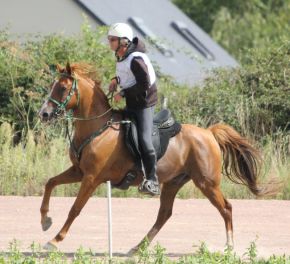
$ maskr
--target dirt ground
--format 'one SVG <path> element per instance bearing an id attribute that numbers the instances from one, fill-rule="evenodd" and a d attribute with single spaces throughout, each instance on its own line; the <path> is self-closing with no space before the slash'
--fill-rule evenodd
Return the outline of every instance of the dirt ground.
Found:
<path id="1" fill-rule="evenodd" d="M 240 256 L 245 252 L 251 241 L 256 241 L 259 255 L 265 257 L 274 254 L 283 254 L 290 255 L 290 201 L 262 200 L 230 200 L 233 206 L 234 234 L 235 250 Z M 182 200 L 176 199 L 173 214 L 169 220 L 153 241 L 153 246 L 157 241 L 164 247 L 169 255 L 176 256 L 193 252 L 199 247 L 201 240 L 205 242 L 210 250 L 223 250 L 226 238 L 224 224 L 221 216 L 208 200 Z M 0 251 L 7 251 L 10 242 L 14 239 L 20 240 L 22 252 L 30 252 L 29 246 L 33 241 L 42 245 L 54 237 L 64 223 L 74 198 L 51 198 L 50 215 L 53 219 L 53 224 L 49 230 L 45 232 L 41 230 L 39 209 L 42 197 L 0 197 Z M 116 255 L 126 254 L 129 250 L 139 242 L 155 222 L 159 206 L 159 200 L 151 198 L 143 199 L 129 198 L 112 198 L 113 233 L 113 250 Z M 94 252 L 101 254 L 108 251 L 107 198 L 91 198 L 79 216 L 72 225 L 70 230 L 64 241 L 60 243 L 59 248 L 62 252 L 73 253 L 81 246 Z"/>

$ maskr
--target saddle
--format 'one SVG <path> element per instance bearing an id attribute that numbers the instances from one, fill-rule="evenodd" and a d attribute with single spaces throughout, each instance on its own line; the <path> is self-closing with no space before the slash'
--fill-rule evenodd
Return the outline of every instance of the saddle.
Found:
<path id="1" fill-rule="evenodd" d="M 163 157 L 167 149 L 169 142 L 170 138 L 173 137 L 179 133 L 181 129 L 181 125 L 179 122 L 175 121 L 169 109 L 164 109 L 154 115 L 153 122 L 153 129 L 152 136 L 153 144 L 156 154 L 158 160 Z M 124 137 L 125 143 L 130 152 L 134 158 L 136 164 L 140 164 L 141 156 L 139 145 L 138 136 L 138 132 L 136 123 L 136 119 L 132 113 L 124 112 L 123 119 L 131 121 L 124 124 Z M 119 188 L 124 190 L 128 189 L 130 185 L 136 178 L 137 174 L 130 171 L 127 174 L 119 184 L 113 185 L 113 187 Z"/>

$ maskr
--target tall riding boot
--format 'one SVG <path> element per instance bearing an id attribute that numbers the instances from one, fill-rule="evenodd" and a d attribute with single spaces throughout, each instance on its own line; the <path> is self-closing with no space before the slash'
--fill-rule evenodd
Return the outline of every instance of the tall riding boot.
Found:
<path id="1" fill-rule="evenodd" d="M 139 191 L 148 194 L 155 195 L 159 195 L 160 193 L 159 184 L 158 179 L 156 173 L 156 169 L 157 165 L 156 156 L 155 152 L 145 153 L 142 156 L 143 166 L 144 164 L 145 175 L 146 179 L 143 182 L 139 187 Z"/>

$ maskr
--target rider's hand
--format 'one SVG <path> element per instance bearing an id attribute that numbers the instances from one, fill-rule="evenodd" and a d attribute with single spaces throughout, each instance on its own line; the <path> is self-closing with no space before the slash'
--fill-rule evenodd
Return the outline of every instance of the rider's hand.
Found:
<path id="1" fill-rule="evenodd" d="M 115 92 L 117 89 L 117 80 L 116 79 L 112 79 L 110 84 L 109 85 L 109 91 L 111 92 Z"/>
<path id="2" fill-rule="evenodd" d="M 114 96 L 115 103 L 116 101 L 117 103 L 120 102 L 123 97 L 118 93 L 115 95 Z"/>

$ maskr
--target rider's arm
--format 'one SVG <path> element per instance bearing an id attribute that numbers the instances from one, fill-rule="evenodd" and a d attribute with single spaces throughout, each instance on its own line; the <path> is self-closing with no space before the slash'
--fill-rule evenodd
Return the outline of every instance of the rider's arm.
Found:
<path id="1" fill-rule="evenodd" d="M 137 83 L 136 83 L 138 88 L 141 89 L 142 92 L 147 91 L 150 87 L 150 79 L 147 67 L 144 61 L 141 57 L 136 57 L 132 59 L 131 64 L 131 70 L 135 77 Z"/>

